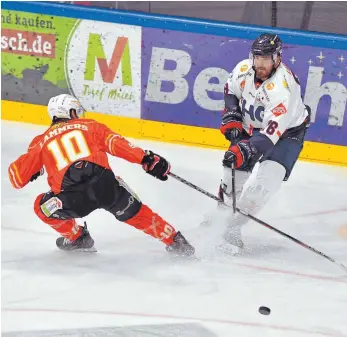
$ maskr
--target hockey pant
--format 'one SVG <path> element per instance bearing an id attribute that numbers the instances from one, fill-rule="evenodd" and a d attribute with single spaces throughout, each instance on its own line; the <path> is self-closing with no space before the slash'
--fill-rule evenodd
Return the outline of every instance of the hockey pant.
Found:
<path id="1" fill-rule="evenodd" d="M 117 220 L 124 222 L 163 242 L 164 244 L 169 245 L 173 242 L 173 237 L 176 233 L 175 229 L 162 218 L 141 202 L 137 195 L 131 190 L 121 178 L 115 176 L 112 171 L 92 163 L 84 162 L 81 168 L 71 167 L 68 171 L 64 179 L 62 191 L 56 195 L 52 192 L 41 194 L 35 199 L 34 208 L 35 212 L 39 218 L 66 238 L 73 240 L 79 237 L 81 229 L 76 223 L 75 218 L 82 218 L 99 208 L 104 209 L 113 214 Z M 73 182 L 79 181 L 78 185 Z"/>
<path id="2" fill-rule="evenodd" d="M 306 126 L 304 122 L 301 126 L 288 130 L 273 148 L 260 159 L 254 166 L 250 168 L 251 173 L 246 170 L 236 170 L 236 183 L 237 207 L 255 216 L 265 205 L 272 196 L 280 189 L 282 182 L 288 179 L 303 147 L 303 144 L 306 131 Z M 228 220 L 229 227 L 240 227 L 249 221 L 248 218 L 238 213 L 234 214 L 230 213 Z M 231 185 L 232 180 L 231 173 L 231 169 L 224 167 L 223 182 L 226 186 L 227 196 L 231 194 Z M 231 199 L 226 202 L 231 204 Z M 250 138 L 246 135 L 244 139 Z"/>

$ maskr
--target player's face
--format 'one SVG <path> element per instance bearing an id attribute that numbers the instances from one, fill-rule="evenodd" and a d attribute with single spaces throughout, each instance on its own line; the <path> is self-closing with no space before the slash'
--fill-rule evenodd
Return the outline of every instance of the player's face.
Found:
<path id="1" fill-rule="evenodd" d="M 256 71 L 256 77 L 262 80 L 266 80 L 269 76 L 273 69 L 274 65 L 273 59 L 272 56 L 263 56 L 255 55 L 254 58 L 254 64 Z"/>

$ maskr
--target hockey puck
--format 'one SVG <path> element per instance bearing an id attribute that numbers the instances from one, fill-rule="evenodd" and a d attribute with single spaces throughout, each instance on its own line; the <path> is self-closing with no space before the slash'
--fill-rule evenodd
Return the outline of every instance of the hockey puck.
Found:
<path id="1" fill-rule="evenodd" d="M 268 307 L 262 306 L 259 308 L 259 312 L 264 315 L 269 315 L 271 311 Z"/>

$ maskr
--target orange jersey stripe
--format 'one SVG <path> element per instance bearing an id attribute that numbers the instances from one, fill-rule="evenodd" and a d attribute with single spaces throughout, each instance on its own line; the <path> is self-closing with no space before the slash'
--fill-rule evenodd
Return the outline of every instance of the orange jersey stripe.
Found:
<path id="1" fill-rule="evenodd" d="M 18 172 L 18 170 L 17 166 L 13 163 L 12 165 L 13 165 L 15 172 L 16 176 L 18 179 L 21 185 L 23 185 L 23 183 Z"/>
<path id="2" fill-rule="evenodd" d="M 8 170 L 8 173 L 10 181 L 13 187 L 17 189 L 20 189 L 21 187 L 17 181 L 16 178 L 15 174 L 11 167 L 11 165 Z"/>

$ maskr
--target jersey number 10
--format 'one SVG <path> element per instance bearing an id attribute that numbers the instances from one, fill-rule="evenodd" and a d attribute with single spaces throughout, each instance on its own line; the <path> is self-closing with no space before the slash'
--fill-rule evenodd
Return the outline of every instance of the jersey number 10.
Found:
<path id="1" fill-rule="evenodd" d="M 53 156 L 55 160 L 57 169 L 60 171 L 70 164 L 82 158 L 88 157 L 91 153 L 84 136 L 81 130 L 74 130 L 65 134 L 60 138 L 60 143 L 56 138 L 46 146 Z M 67 157 L 64 154 L 62 150 L 66 153 Z"/>

